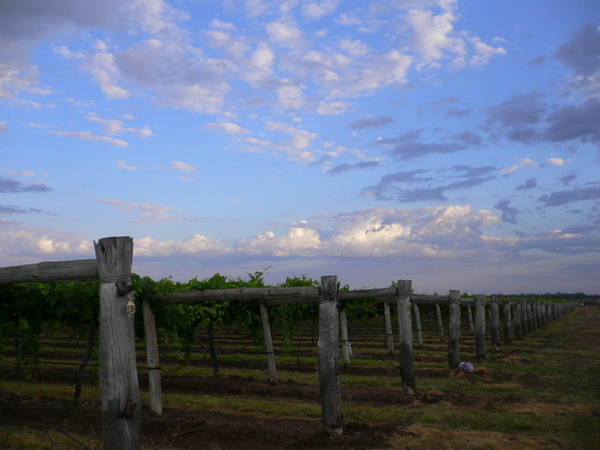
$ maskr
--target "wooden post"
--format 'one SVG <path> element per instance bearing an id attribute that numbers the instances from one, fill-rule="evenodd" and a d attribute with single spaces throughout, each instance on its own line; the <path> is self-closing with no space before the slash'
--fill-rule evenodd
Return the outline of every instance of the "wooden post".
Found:
<path id="1" fill-rule="evenodd" d="M 340 329 L 340 334 L 342 350 L 343 363 L 345 367 L 348 367 L 350 364 L 351 344 L 349 342 L 346 312 L 345 308 L 343 308 L 339 311 Z"/>
<path id="2" fill-rule="evenodd" d="M 448 358 L 449 368 L 452 370 L 457 368 L 460 363 L 460 322 L 461 324 L 460 315 L 460 291 L 450 289 L 449 296 L 450 303 L 449 310 L 448 348 Z"/>
<path id="3" fill-rule="evenodd" d="M 518 341 L 523 339 L 523 327 L 522 304 L 522 299 L 518 299 L 515 304 L 515 337 Z"/>
<path id="4" fill-rule="evenodd" d="M 267 359 L 270 384 L 277 385 L 278 381 L 275 358 L 268 312 L 266 305 L 262 301 L 259 305 L 260 309 L 261 318 L 263 333 L 264 342 Z"/>
<path id="5" fill-rule="evenodd" d="M 411 314 L 411 304 L 410 299 L 412 287 L 412 280 L 398 280 L 398 290 L 397 305 L 399 326 L 400 346 L 400 370 L 402 387 L 407 394 L 414 395 L 416 391 L 414 363 L 413 348 L 413 336 Z"/>
<path id="6" fill-rule="evenodd" d="M 491 298 L 490 310 L 491 316 L 491 340 L 493 347 L 494 351 L 498 351 L 500 347 L 500 317 L 499 310 L 498 299 L 496 295 L 492 295 Z"/>
<path id="7" fill-rule="evenodd" d="M 143 314 L 144 330 L 146 346 L 148 374 L 149 376 L 150 403 L 152 413 L 158 415 L 162 415 L 162 411 L 163 407 L 162 402 L 161 373 L 160 374 L 159 356 L 156 331 L 155 326 L 155 318 L 148 303 L 145 299 L 143 302 Z"/>
<path id="8" fill-rule="evenodd" d="M 472 333 L 474 331 L 474 327 L 472 310 L 471 306 L 467 306 L 468 319 L 469 325 L 469 329 Z"/>
<path id="9" fill-rule="evenodd" d="M 131 280 L 131 270 L 133 250 L 133 240 L 129 237 L 112 237 L 100 239 L 95 245 L 100 286 L 100 383 L 103 430 L 103 444 L 105 449 L 138 449 L 140 444 L 141 404 L 136 365 L 134 321 L 133 286 Z"/>
<path id="10" fill-rule="evenodd" d="M 486 356 L 486 338 L 485 333 L 486 329 L 485 320 L 485 300 L 483 295 L 476 295 L 475 300 L 475 334 L 476 354 L 476 358 L 480 361 L 485 360 Z"/>
<path id="11" fill-rule="evenodd" d="M 530 304 L 529 300 L 525 300 L 522 304 L 522 320 L 524 332 L 524 334 L 528 334 L 531 330 L 532 332 L 531 311 Z"/>
<path id="12" fill-rule="evenodd" d="M 423 333 L 421 320 L 420 311 L 418 305 L 414 302 L 413 306 L 415 317 L 415 321 L 417 332 L 417 340 L 418 344 L 422 345 L 423 343 Z"/>
<path id="13" fill-rule="evenodd" d="M 503 307 L 504 341 L 507 345 L 512 343 L 512 326 L 511 321 L 512 323 L 511 310 L 511 303 L 509 298 L 505 298 L 503 302 Z"/>
<path id="14" fill-rule="evenodd" d="M 343 431 L 343 419 L 341 389 L 338 372 L 339 366 L 339 325 L 338 302 L 338 293 L 339 285 L 337 276 L 322 276 L 321 281 L 321 287 L 319 307 L 319 329 L 318 352 L 319 377 L 322 407 L 322 415 L 324 424 L 329 433 L 333 435 L 341 435 Z"/>
<path id="15" fill-rule="evenodd" d="M 391 318 L 390 307 L 387 301 L 384 304 L 384 314 L 386 331 L 387 341 L 388 353 L 393 356 L 394 350 L 394 342 L 392 325 Z"/>
<path id="16" fill-rule="evenodd" d="M 437 316 L 440 333 L 440 339 L 443 343 L 444 339 L 444 335 L 443 322 L 442 316 L 441 309 L 440 305 L 437 303 L 435 304 Z"/>

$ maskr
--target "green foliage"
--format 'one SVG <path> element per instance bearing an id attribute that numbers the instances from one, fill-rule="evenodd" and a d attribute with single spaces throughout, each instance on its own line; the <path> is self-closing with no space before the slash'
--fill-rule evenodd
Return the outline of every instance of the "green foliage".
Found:
<path id="1" fill-rule="evenodd" d="M 0 334 L 3 338 L 10 337 L 14 338 L 13 344 L 17 353 L 17 362 L 22 364 L 35 363 L 39 361 L 35 356 L 40 347 L 39 336 L 44 328 L 64 326 L 78 330 L 82 336 L 87 332 L 91 324 L 98 320 L 99 300 L 99 290 L 98 283 L 73 282 L 55 282 L 51 283 L 25 283 L 0 286 L 0 297 L 3 301 L 0 305 Z"/>

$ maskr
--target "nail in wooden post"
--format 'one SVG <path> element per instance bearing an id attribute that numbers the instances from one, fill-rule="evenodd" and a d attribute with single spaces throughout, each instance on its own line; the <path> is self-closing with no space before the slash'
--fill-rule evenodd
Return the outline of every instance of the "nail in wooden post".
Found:
<path id="1" fill-rule="evenodd" d="M 133 289 L 131 278 L 131 272 L 133 249 L 133 240 L 129 237 L 111 237 L 100 239 L 98 243 L 94 243 L 98 267 L 100 286 L 100 383 L 103 429 L 103 444 L 105 449 L 116 449 L 121 450 L 138 449 L 140 444 L 141 403 L 137 373 L 135 347 Z"/>
<path id="2" fill-rule="evenodd" d="M 319 329 L 318 352 L 319 376 L 322 406 L 322 415 L 324 424 L 331 435 L 341 435 L 343 430 L 343 419 L 341 389 L 338 371 L 339 367 L 339 328 L 338 295 L 339 284 L 336 276 L 322 276 L 321 281 L 321 287 L 319 309 Z"/>
<path id="3" fill-rule="evenodd" d="M 460 363 L 460 326 L 461 322 L 460 317 L 460 291 L 450 289 L 449 294 L 450 307 L 449 305 L 449 319 L 448 342 L 448 358 L 449 368 L 452 370 L 457 368 Z"/>
<path id="4" fill-rule="evenodd" d="M 398 292 L 397 303 L 399 327 L 400 345 L 400 368 L 402 387 L 407 394 L 414 395 L 416 391 L 414 363 L 413 346 L 413 335 L 411 313 L 411 301 L 410 301 L 412 286 L 412 280 L 398 280 Z"/>
<path id="5" fill-rule="evenodd" d="M 386 331 L 387 341 L 388 353 L 393 356 L 394 350 L 394 342 L 392 325 L 391 318 L 390 307 L 388 302 L 384 302 L 384 314 Z"/>
<path id="6" fill-rule="evenodd" d="M 485 315 L 485 300 L 483 295 L 476 295 L 475 300 L 475 334 L 476 354 L 476 358 L 480 361 L 485 360 L 486 356 Z"/>
<path id="7" fill-rule="evenodd" d="M 143 314 L 144 330 L 146 346 L 148 374 L 149 376 L 150 403 L 152 413 L 158 415 L 162 415 L 162 411 L 163 407 L 162 402 L 161 373 L 160 374 L 159 356 L 156 331 L 155 326 L 155 318 L 148 303 L 145 299 L 143 302 Z"/>
<path id="8" fill-rule="evenodd" d="M 345 308 L 342 308 L 339 313 L 340 327 L 340 332 L 342 351 L 342 355 L 345 367 L 348 367 L 350 364 L 351 345 L 349 341 L 348 333 L 346 312 Z"/>
<path id="9" fill-rule="evenodd" d="M 498 299 L 495 294 L 491 296 L 490 312 L 491 316 L 491 339 L 494 351 L 498 351 L 500 347 L 500 319 Z"/>
<path id="10" fill-rule="evenodd" d="M 503 302 L 503 317 L 504 341 L 507 345 L 512 343 L 512 326 L 511 303 L 509 298 L 505 298 Z"/>
<path id="11" fill-rule="evenodd" d="M 264 342 L 267 359 L 269 376 L 271 385 L 278 385 L 278 380 L 277 373 L 272 336 L 267 307 L 264 303 L 260 303 L 259 306 L 260 310 L 263 333 Z"/>

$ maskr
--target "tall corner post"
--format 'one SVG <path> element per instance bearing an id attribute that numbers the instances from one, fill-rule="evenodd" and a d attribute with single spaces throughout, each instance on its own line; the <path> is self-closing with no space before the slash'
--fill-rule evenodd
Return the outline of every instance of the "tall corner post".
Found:
<path id="1" fill-rule="evenodd" d="M 404 392 L 410 395 L 414 395 L 416 391 L 413 346 L 413 336 L 411 310 L 411 302 L 412 280 L 398 280 L 397 304 L 399 327 L 400 353 L 400 367 L 401 381 Z"/>
<path id="2" fill-rule="evenodd" d="M 319 327 L 318 354 L 319 378 L 322 407 L 322 416 L 324 425 L 331 435 L 341 435 L 343 431 L 343 418 L 341 388 L 339 376 L 339 329 L 338 295 L 339 285 L 337 276 L 322 276 L 321 281 L 321 289 L 319 307 Z"/>
<path id="3" fill-rule="evenodd" d="M 131 277 L 133 250 L 133 239 L 129 237 L 107 237 L 94 242 L 100 283 L 100 382 L 103 431 L 103 447 L 108 450 L 138 450 L 140 445 L 141 403 L 136 364 L 134 321 L 133 287 Z"/>

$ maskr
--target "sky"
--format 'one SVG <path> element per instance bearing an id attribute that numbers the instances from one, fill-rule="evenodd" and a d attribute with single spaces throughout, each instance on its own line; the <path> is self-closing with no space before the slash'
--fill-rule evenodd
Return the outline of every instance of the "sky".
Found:
<path id="1" fill-rule="evenodd" d="M 134 240 L 134 273 L 183 281 L 220 274 L 237 278 L 260 270 L 269 284 L 283 283 L 287 277 L 336 275 L 353 289 L 387 287 L 396 279 L 412 280 L 416 293 L 446 293 L 452 289 L 476 294 L 570 292 L 600 293 L 600 4 L 595 0 L 358 0 L 102 0 L 0 0 L 0 266 L 95 258 L 93 242 L 108 236 L 131 236 Z"/>

